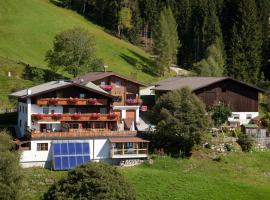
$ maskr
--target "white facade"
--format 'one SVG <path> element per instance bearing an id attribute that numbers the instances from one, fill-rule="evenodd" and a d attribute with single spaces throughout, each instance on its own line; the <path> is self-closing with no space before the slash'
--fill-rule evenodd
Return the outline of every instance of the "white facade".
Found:
<path id="1" fill-rule="evenodd" d="M 244 124 L 248 124 L 252 118 L 254 118 L 258 116 L 259 116 L 259 112 L 232 112 L 232 116 L 228 118 L 228 121 L 232 123 L 239 123 L 240 125 Z"/>
<path id="2" fill-rule="evenodd" d="M 27 150 L 21 151 L 21 155 L 20 162 L 23 168 L 24 167 L 40 167 L 53 168 L 53 153 L 52 146 L 53 142 L 67 141 L 72 142 L 81 141 L 88 142 L 90 147 L 90 160 L 98 162 L 102 160 L 102 161 L 106 161 L 112 163 L 114 163 L 115 160 L 123 158 L 144 158 L 148 156 L 146 155 L 126 155 L 115 157 L 114 159 L 110 158 L 110 144 L 109 139 L 105 138 L 101 139 L 96 139 L 92 138 L 94 139 L 88 139 L 80 140 L 82 139 L 75 140 L 77 139 L 71 140 L 32 140 L 31 143 L 31 150 Z M 47 143 L 48 145 L 48 150 L 40 151 L 37 146 L 41 143 Z"/>

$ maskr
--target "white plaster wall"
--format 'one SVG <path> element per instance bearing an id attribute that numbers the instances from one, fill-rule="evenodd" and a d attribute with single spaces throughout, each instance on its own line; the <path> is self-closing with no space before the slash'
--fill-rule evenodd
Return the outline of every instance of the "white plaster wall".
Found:
<path id="1" fill-rule="evenodd" d="M 27 113 L 28 109 L 27 108 L 27 104 L 25 103 L 19 102 L 18 105 L 18 119 L 17 123 L 20 133 L 19 132 L 19 137 L 23 137 L 25 130 L 26 126 L 25 128 L 25 124 L 27 124 Z M 20 124 L 20 119 L 21 121 L 21 127 Z"/>
<path id="2" fill-rule="evenodd" d="M 92 142 L 93 143 L 92 146 L 93 147 L 91 159 L 98 160 L 102 159 L 106 159 L 109 158 L 110 152 L 110 147 L 108 139 L 93 139 Z M 91 147 L 91 142 L 90 145 Z"/>
<path id="3" fill-rule="evenodd" d="M 53 158 L 52 147 L 52 140 L 32 140 L 31 143 L 31 150 L 27 151 L 21 151 L 21 153 L 20 162 L 23 167 L 32 167 L 37 166 L 44 167 L 46 162 L 52 162 Z M 100 161 L 98 160 L 108 159 L 110 154 L 110 147 L 108 139 L 104 138 L 105 139 L 91 139 L 83 140 L 88 142 L 89 142 L 90 148 L 90 159 Z M 48 143 L 48 151 L 37 151 L 37 143 Z M 59 142 L 65 142 L 69 141 L 71 142 L 82 141 L 82 140 L 59 140 Z M 58 140 L 54 140 L 55 142 Z"/>
<path id="4" fill-rule="evenodd" d="M 52 141 L 50 140 L 32 140 L 31 143 L 31 150 L 23 151 L 21 151 L 20 162 L 23 163 L 36 162 L 40 162 L 51 161 L 52 159 L 52 148 L 51 150 L 52 144 L 51 146 Z M 48 151 L 37 151 L 37 144 L 40 143 L 48 143 Z"/>
<path id="5" fill-rule="evenodd" d="M 239 115 L 239 119 L 240 125 L 249 123 L 250 121 L 250 119 L 246 119 L 247 115 L 250 114 L 252 115 L 252 118 L 259 116 L 259 113 L 257 112 L 232 112 L 232 116 L 233 114 L 237 114 Z M 234 117 L 230 117 L 229 116 L 228 121 L 236 121 L 232 118 Z"/>

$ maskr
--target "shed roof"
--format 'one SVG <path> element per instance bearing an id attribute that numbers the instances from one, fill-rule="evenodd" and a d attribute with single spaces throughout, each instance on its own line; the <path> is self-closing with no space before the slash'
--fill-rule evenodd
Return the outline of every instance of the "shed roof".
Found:
<path id="1" fill-rule="evenodd" d="M 84 84 L 90 81 L 94 81 L 98 80 L 111 76 L 115 76 L 129 81 L 137 84 L 142 86 L 146 86 L 145 85 L 139 82 L 123 76 L 118 74 L 114 72 L 109 71 L 107 72 L 92 72 L 85 74 L 85 75 L 74 78 L 73 81 L 80 84 Z"/>
<path id="2" fill-rule="evenodd" d="M 141 138 L 137 137 L 120 137 L 122 138 L 118 137 L 120 138 L 109 138 L 109 141 L 112 143 L 116 143 L 131 142 L 150 142 L 147 140 L 145 140 Z"/>
<path id="3" fill-rule="evenodd" d="M 242 125 L 246 128 L 253 129 L 257 129 L 258 127 L 258 125 L 256 124 L 244 124 Z"/>
<path id="4" fill-rule="evenodd" d="M 226 80 L 232 80 L 241 84 L 243 84 L 247 86 L 262 92 L 266 92 L 262 89 L 257 87 L 234 79 L 229 77 L 188 77 L 180 76 L 176 76 L 165 80 L 159 81 L 155 86 L 154 90 L 163 91 L 169 91 L 184 88 L 182 87 L 187 87 L 191 88 L 192 91 L 197 90 L 206 87 L 215 83 L 220 82 Z"/>

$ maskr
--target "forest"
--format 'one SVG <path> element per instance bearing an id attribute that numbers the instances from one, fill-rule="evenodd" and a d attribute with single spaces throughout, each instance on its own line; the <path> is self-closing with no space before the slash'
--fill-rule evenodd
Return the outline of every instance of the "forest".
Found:
<path id="1" fill-rule="evenodd" d="M 175 45 L 171 42 L 166 42 L 176 47 L 176 53 L 172 50 L 176 56 L 165 64 L 176 64 L 182 68 L 189 70 L 200 76 L 218 76 L 227 75 L 248 83 L 254 84 L 264 87 L 269 86 L 270 74 L 269 66 L 270 54 L 270 39 L 269 35 L 270 29 L 270 23 L 269 19 L 270 11 L 270 0 L 60 0 L 61 6 L 75 10 L 87 18 L 99 25 L 105 27 L 107 31 L 134 44 L 141 46 L 146 50 L 152 53 L 154 57 L 159 52 L 163 52 L 167 50 L 165 46 L 166 41 L 162 40 L 162 31 L 165 38 L 171 36 L 174 32 L 166 32 L 163 25 L 168 23 L 167 27 L 174 26 L 177 33 L 177 37 L 173 36 L 177 44 Z M 174 19 L 168 17 L 170 9 Z M 167 17 L 167 21 L 162 20 L 162 16 Z"/>

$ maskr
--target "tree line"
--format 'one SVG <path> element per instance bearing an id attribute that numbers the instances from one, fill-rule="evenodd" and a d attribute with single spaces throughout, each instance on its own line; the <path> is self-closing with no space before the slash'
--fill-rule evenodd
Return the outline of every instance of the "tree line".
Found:
<path id="1" fill-rule="evenodd" d="M 270 79 L 269 61 L 270 57 L 269 26 L 270 0 L 146 0 L 61 0 L 62 6 L 76 10 L 87 18 L 96 23 L 103 26 L 109 31 L 119 37 L 128 40 L 137 45 L 141 45 L 147 50 L 152 51 L 157 58 L 157 66 L 163 66 L 160 71 L 161 75 L 165 69 L 173 63 L 192 71 L 201 76 L 215 76 L 228 75 L 243 81 L 255 84 L 261 84 L 264 79 Z M 179 41 L 175 43 L 171 43 L 165 40 L 166 34 Z M 164 24 L 172 29 L 176 29 L 177 39 L 174 35 L 173 31 L 166 32 Z M 160 52 L 168 51 L 168 47 L 171 52 L 170 56 L 165 55 Z M 168 16 L 170 19 L 167 24 L 165 23 Z M 173 48 L 177 49 L 176 53 Z"/>

